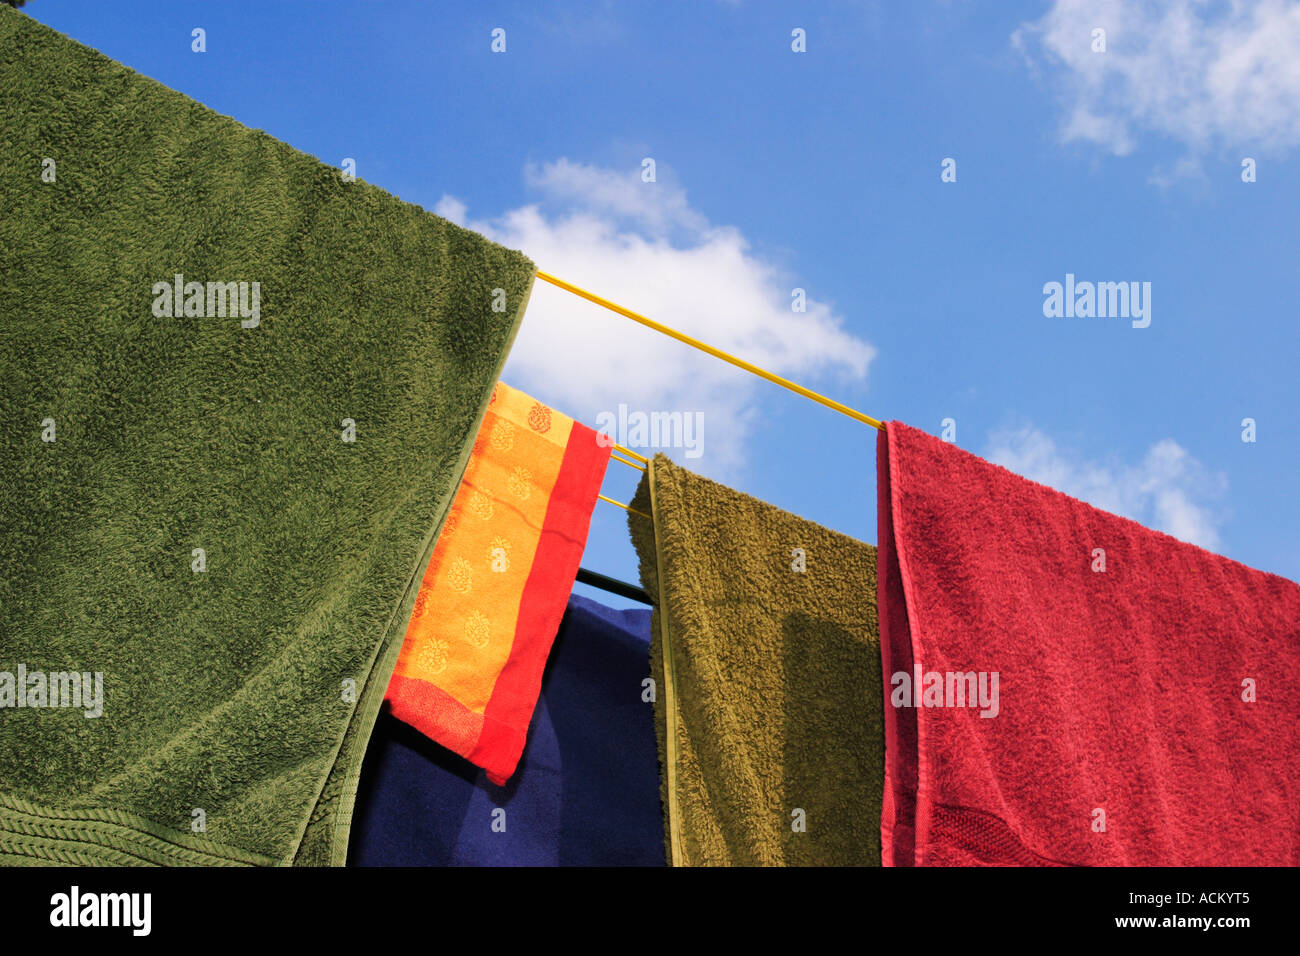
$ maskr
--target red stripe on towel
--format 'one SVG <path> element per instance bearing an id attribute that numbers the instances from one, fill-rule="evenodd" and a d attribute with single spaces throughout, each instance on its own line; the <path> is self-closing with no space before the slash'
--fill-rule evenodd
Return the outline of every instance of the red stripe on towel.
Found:
<path id="1" fill-rule="evenodd" d="M 469 759 L 487 770 L 488 779 L 502 786 L 514 772 L 525 744 L 527 731 L 539 695 L 544 668 L 568 600 L 585 547 L 594 503 L 599 493 L 610 456 L 609 448 L 600 446 L 595 430 L 575 422 L 569 439 L 522 598 L 512 653 L 501 673 L 485 711 L 482 731 Z"/>

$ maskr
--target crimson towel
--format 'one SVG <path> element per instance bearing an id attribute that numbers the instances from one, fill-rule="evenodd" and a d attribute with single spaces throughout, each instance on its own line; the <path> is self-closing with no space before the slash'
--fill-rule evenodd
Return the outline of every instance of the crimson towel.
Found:
<path id="1" fill-rule="evenodd" d="M 1014 474 L 913 428 L 891 422 L 878 439 L 879 536 L 878 593 L 886 700 L 886 780 L 881 832 L 885 865 L 1297 865 L 1300 861 L 1300 587 L 1105 512 Z"/>

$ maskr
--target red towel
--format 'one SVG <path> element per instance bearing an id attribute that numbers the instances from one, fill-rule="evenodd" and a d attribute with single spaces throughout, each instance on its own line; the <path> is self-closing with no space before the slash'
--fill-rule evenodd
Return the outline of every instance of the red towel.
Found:
<path id="1" fill-rule="evenodd" d="M 879 534 L 878 587 L 886 699 L 886 780 L 881 830 L 884 865 L 1300 865 L 1300 587 L 1120 518 L 1016 475 L 913 428 L 890 422 L 878 441 Z M 909 700 L 906 693 L 918 682 L 924 694 Z"/>

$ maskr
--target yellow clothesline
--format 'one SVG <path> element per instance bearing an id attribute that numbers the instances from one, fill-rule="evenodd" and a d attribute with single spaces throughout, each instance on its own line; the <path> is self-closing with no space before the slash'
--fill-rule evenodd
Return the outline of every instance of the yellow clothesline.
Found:
<path id="1" fill-rule="evenodd" d="M 650 515 L 633 508 L 623 503 L 603 495 L 597 494 L 598 499 L 617 506 L 632 513 L 650 519 Z"/>
<path id="2" fill-rule="evenodd" d="M 630 449 L 616 443 L 612 445 L 614 450 L 636 460 L 643 465 L 649 462 L 648 458 Z"/>
<path id="3" fill-rule="evenodd" d="M 642 465 L 638 464 L 615 453 L 611 453 L 611 458 L 639 471 L 645 471 L 646 467 Z"/>
<path id="4" fill-rule="evenodd" d="M 538 278 L 684 343 L 852 418 L 882 430 L 884 426 L 882 422 L 838 402 L 682 333 L 556 277 L 539 270 L 536 274 Z"/>

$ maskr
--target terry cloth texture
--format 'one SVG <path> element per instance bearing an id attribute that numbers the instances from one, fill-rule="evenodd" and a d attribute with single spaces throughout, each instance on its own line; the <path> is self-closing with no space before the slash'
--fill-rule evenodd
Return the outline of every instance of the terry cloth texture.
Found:
<path id="1" fill-rule="evenodd" d="M 427 561 L 527 299 L 534 271 L 529 260 L 248 129 L 5 7 L 0 7 L 0 243 L 5 259 L 0 281 L 0 672 L 102 674 L 102 717 L 72 707 L 30 706 L 0 708 L 0 861 L 83 864 L 343 864 L 356 779 Z M 180 314 L 169 308 L 176 273 L 193 282 L 260 282 L 258 321 L 212 313 L 202 293 L 186 294 Z"/>
<path id="2" fill-rule="evenodd" d="M 650 611 L 641 609 L 617 611 L 576 595 L 570 598 L 547 668 L 526 748 L 516 773 L 505 787 L 493 786 L 482 772 L 385 713 L 381 716 L 366 757 L 353 832 L 351 864 L 367 866 L 529 865 L 663 865 L 663 838 L 651 704 L 643 699 L 649 668 Z"/>
<path id="3" fill-rule="evenodd" d="M 891 422 L 878 439 L 880 610 L 887 689 L 896 705 L 886 707 L 887 788 L 881 830 L 886 865 L 1295 865 L 1300 862 L 1300 754 L 1295 745 L 1300 716 L 1300 587 L 1105 512 L 1012 473 L 913 428 Z M 996 709 L 970 704 L 972 686 L 991 691 L 998 676 Z"/>
<path id="4" fill-rule="evenodd" d="M 642 584 L 655 602 L 650 662 L 657 689 L 655 718 L 662 772 L 667 856 L 671 865 L 880 865 L 879 819 L 883 774 L 882 688 L 875 605 L 875 548 L 681 469 L 662 454 L 655 457 L 631 505 L 653 518 L 629 514 L 629 526 L 640 560 Z"/>
<path id="5" fill-rule="evenodd" d="M 394 715 L 484 769 L 492 782 L 502 786 L 514 771 L 525 743 L 549 651 L 575 580 L 610 453 L 595 431 L 555 412 L 520 391 L 498 383 L 481 426 L 465 474 L 424 577 L 387 696 Z"/>

